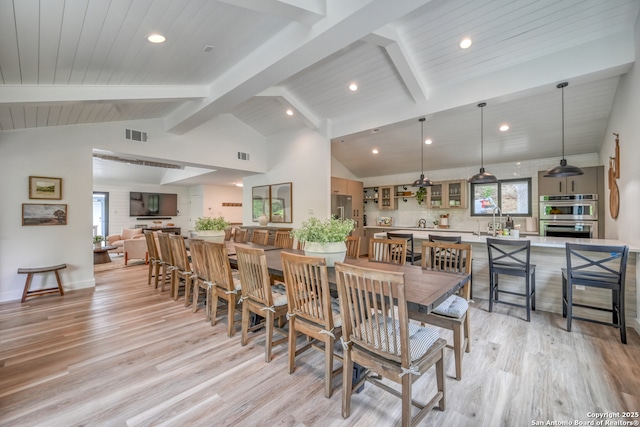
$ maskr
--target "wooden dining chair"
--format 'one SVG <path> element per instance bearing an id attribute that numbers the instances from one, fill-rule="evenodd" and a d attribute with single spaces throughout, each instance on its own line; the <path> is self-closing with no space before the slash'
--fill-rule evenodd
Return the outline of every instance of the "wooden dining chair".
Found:
<path id="1" fill-rule="evenodd" d="M 470 353 L 471 348 L 469 304 L 471 286 L 470 281 L 459 291 L 459 295 L 452 295 L 425 317 L 424 322 L 453 331 L 453 345 L 456 373 L 455 378 L 459 381 L 462 377 L 462 360 L 464 352 Z M 461 244 L 442 242 L 432 242 L 422 241 L 422 268 L 457 273 L 471 274 L 472 248 L 470 244 Z"/>
<path id="2" fill-rule="evenodd" d="M 157 289 L 159 284 L 160 274 L 161 269 L 165 275 L 164 264 L 161 258 L 157 243 L 156 242 L 156 238 L 153 231 L 149 230 L 143 230 L 147 246 L 147 250 L 149 258 L 148 285 L 151 285 L 151 280 L 153 276 L 155 279 L 155 288 Z"/>
<path id="3" fill-rule="evenodd" d="M 225 232 L 225 236 L 224 240 L 226 241 L 230 241 L 232 236 L 232 229 L 230 228 L 228 228 L 224 230 Z"/>
<path id="4" fill-rule="evenodd" d="M 192 308 L 194 313 L 197 311 L 200 294 L 200 290 L 204 290 L 205 294 L 205 313 L 207 321 L 211 321 L 211 295 L 214 284 L 211 278 L 211 274 L 206 261 L 205 246 L 205 239 L 189 238 L 189 248 L 191 255 L 191 264 L 193 272 L 192 279 L 193 296 L 192 301 Z"/>
<path id="5" fill-rule="evenodd" d="M 260 245 L 264 245 L 264 246 L 268 245 L 269 235 L 269 231 L 267 230 L 252 230 L 251 242 Z"/>
<path id="6" fill-rule="evenodd" d="M 437 330 L 409 322 L 407 303 L 405 296 L 404 274 L 354 266 L 336 262 L 335 267 L 343 329 L 343 362 L 342 415 L 346 420 L 350 415 L 351 396 L 364 382 L 368 381 L 400 398 L 402 402 L 402 425 L 407 426 L 418 423 L 436 404 L 440 410 L 445 410 L 445 386 L 443 352 L 446 341 L 440 338 Z M 412 399 L 412 384 L 435 364 L 437 389 L 427 404 L 422 404 Z M 352 374 L 354 362 L 365 369 L 361 379 L 353 385 Z M 374 374 L 402 385 L 398 392 L 371 375 Z M 412 419 L 411 406 L 419 407 L 419 411 Z M 396 301 L 397 310 L 393 309 Z"/>
<path id="7" fill-rule="evenodd" d="M 407 244 L 406 255 L 406 261 L 413 265 L 417 261 L 421 261 L 421 251 L 416 251 L 416 248 L 414 246 L 414 238 L 413 233 L 396 233 L 388 232 L 386 236 L 390 239 L 402 239 L 406 240 Z"/>
<path id="8" fill-rule="evenodd" d="M 193 280 L 192 279 L 193 272 L 186 249 L 185 240 L 182 235 L 170 234 L 169 237 L 174 263 L 174 279 L 172 282 L 172 295 L 174 300 L 178 300 L 180 284 L 184 283 L 184 290 L 185 306 L 188 306 L 191 302 L 190 298 L 191 296 Z"/>
<path id="9" fill-rule="evenodd" d="M 341 372 L 341 367 L 333 368 L 333 357 L 343 360 L 341 356 L 334 355 L 334 341 L 342 336 L 342 323 L 339 311 L 339 302 L 331 297 L 326 264 L 324 257 L 313 257 L 282 252 L 281 256 L 288 303 L 289 343 L 288 353 L 289 359 L 289 374 L 293 373 L 295 369 L 295 357 L 311 348 L 323 351 L 325 356 L 325 397 L 330 398 L 332 394 L 332 379 Z M 312 339 L 296 350 L 298 333 L 303 334 Z M 322 344 L 321 348 L 316 344 Z"/>
<path id="10" fill-rule="evenodd" d="M 242 290 L 242 331 L 241 346 L 247 345 L 248 331 L 260 329 L 263 325 L 266 329 L 265 352 L 265 360 L 268 364 L 271 360 L 272 348 L 276 345 L 287 342 L 287 332 L 279 328 L 274 328 L 274 321 L 285 316 L 288 310 L 286 292 L 285 288 L 280 284 L 271 285 L 266 258 L 264 250 L 237 246 L 236 251 L 237 260 Z M 264 323 L 250 327 L 249 322 L 251 312 L 266 319 Z M 273 342 L 274 331 L 280 332 L 284 337 Z"/>
<path id="11" fill-rule="evenodd" d="M 162 283 L 160 288 L 161 292 L 164 292 L 167 279 L 169 280 L 169 287 L 171 295 L 173 295 L 172 289 L 173 291 L 175 272 L 174 259 L 169 236 L 169 233 L 158 232 L 157 234 L 160 254 L 163 266 Z"/>
<path id="12" fill-rule="evenodd" d="M 206 263 L 209 267 L 211 275 L 211 280 L 214 284 L 211 294 L 211 325 L 214 326 L 217 321 L 218 306 L 219 300 L 224 300 L 227 305 L 228 331 L 228 337 L 234 336 L 234 322 L 236 310 L 240 310 L 241 306 L 238 304 L 242 294 L 242 290 L 240 278 L 238 272 L 231 269 L 226 245 L 222 243 L 210 242 L 205 242 L 205 248 Z"/>
<path id="13" fill-rule="evenodd" d="M 276 231 L 275 236 L 274 242 L 274 246 L 282 248 L 286 248 L 288 249 L 293 248 L 293 238 L 290 233 L 290 231 Z"/>
<path id="14" fill-rule="evenodd" d="M 625 311 L 625 281 L 629 250 L 629 246 L 590 245 L 573 243 L 566 243 L 566 268 L 562 270 L 563 308 L 563 315 L 567 320 L 567 331 L 571 332 L 572 319 L 607 325 L 620 329 L 621 342 L 627 345 Z M 611 308 L 600 305 L 577 303 L 573 301 L 573 286 L 580 286 L 611 290 Z M 573 307 L 579 307 L 585 309 L 603 311 L 611 313 L 611 323 L 592 318 L 578 317 L 573 314 Z"/>
<path id="15" fill-rule="evenodd" d="M 247 238 L 248 232 L 246 229 L 238 228 L 236 228 L 234 234 L 233 240 L 238 243 L 242 243 L 246 242 Z"/>
<path id="16" fill-rule="evenodd" d="M 406 250 L 407 243 L 405 239 L 371 238 L 369 242 L 369 261 L 386 263 L 404 265 L 406 261 Z"/>
<path id="17" fill-rule="evenodd" d="M 346 242 L 347 249 L 346 256 L 353 258 L 359 258 L 360 254 L 360 245 L 361 237 L 357 236 L 347 236 Z"/>

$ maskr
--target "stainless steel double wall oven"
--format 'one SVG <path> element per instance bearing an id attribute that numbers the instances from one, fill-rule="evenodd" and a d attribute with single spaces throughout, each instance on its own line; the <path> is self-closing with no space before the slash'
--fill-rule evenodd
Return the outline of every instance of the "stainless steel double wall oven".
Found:
<path id="1" fill-rule="evenodd" d="M 570 195 L 560 195 L 540 196 L 539 205 L 540 217 L 540 236 L 546 236 L 582 238 L 598 238 L 598 194 L 572 194 Z"/>

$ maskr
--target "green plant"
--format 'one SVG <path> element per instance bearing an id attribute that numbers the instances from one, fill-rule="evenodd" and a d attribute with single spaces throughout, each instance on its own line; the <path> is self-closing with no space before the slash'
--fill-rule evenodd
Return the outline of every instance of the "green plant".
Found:
<path id="1" fill-rule="evenodd" d="M 221 216 L 216 218 L 208 217 L 200 217 L 196 219 L 195 226 L 195 231 L 222 231 L 229 227 L 230 224 L 225 219 Z"/>
<path id="2" fill-rule="evenodd" d="M 421 205 L 423 202 L 425 198 L 426 194 L 426 189 L 425 187 L 421 187 L 416 191 L 415 196 L 416 200 L 419 205 Z"/>
<path id="3" fill-rule="evenodd" d="M 301 227 L 291 232 L 292 236 L 301 242 L 315 242 L 324 243 L 345 241 L 350 232 L 354 229 L 355 223 L 352 219 L 343 220 L 334 218 L 323 220 L 313 217 L 303 221 Z"/>
<path id="4" fill-rule="evenodd" d="M 101 235 L 96 235 L 94 236 L 93 237 L 93 243 L 95 244 L 100 243 L 106 239 Z"/>

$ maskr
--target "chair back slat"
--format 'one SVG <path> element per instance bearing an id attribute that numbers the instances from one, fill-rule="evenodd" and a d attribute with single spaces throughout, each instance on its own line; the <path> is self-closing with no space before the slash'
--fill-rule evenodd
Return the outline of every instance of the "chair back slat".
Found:
<path id="1" fill-rule="evenodd" d="M 273 306 L 273 299 L 271 291 L 271 286 L 266 257 L 263 249 L 247 248 L 236 246 L 236 253 L 238 264 L 238 269 L 244 298 L 250 298 L 268 307 Z"/>
<path id="2" fill-rule="evenodd" d="M 169 237 L 172 252 L 174 259 L 174 265 L 178 270 L 183 271 L 191 271 L 191 267 L 186 249 L 185 240 L 183 236 L 174 234 L 170 234 Z"/>
<path id="3" fill-rule="evenodd" d="M 422 268 L 444 271 L 454 273 L 462 273 L 471 274 L 472 264 L 472 248 L 471 244 L 454 243 L 436 241 L 432 242 L 422 241 Z M 469 280 L 462 289 L 461 294 L 465 299 L 470 299 L 470 291 L 471 283 Z"/>
<path id="4" fill-rule="evenodd" d="M 226 246 L 224 243 L 220 243 L 208 241 L 205 244 L 205 260 L 209 268 L 210 274 L 210 281 L 214 283 L 217 287 L 221 288 L 227 291 L 234 291 L 235 289 L 234 283 Z"/>
<path id="5" fill-rule="evenodd" d="M 276 231 L 275 236 L 274 242 L 274 246 L 282 248 L 289 248 L 289 249 L 293 247 L 293 238 L 290 233 L 290 231 Z"/>
<path id="6" fill-rule="evenodd" d="M 408 366 L 410 359 L 409 351 L 408 316 L 404 288 L 404 273 L 391 272 L 353 266 L 336 262 L 335 267 L 343 326 L 343 336 L 354 345 L 359 346 L 368 351 L 397 362 L 402 362 L 403 366 Z M 393 305 L 397 301 L 397 311 Z"/>
<path id="7" fill-rule="evenodd" d="M 358 258 L 360 255 L 360 244 L 361 238 L 358 236 L 347 236 L 346 242 L 347 249 L 346 256 L 353 258 Z"/>
<path id="8" fill-rule="evenodd" d="M 199 239 L 189 238 L 189 247 L 191 255 L 191 264 L 193 272 L 199 279 L 209 281 L 210 279 L 210 275 L 205 258 L 205 242 L 203 239 Z"/>
<path id="9" fill-rule="evenodd" d="M 173 257 L 173 253 L 171 248 L 171 244 L 169 238 L 169 234 L 167 233 L 158 232 L 157 235 L 160 248 L 160 252 L 161 260 L 166 264 L 170 266 L 174 265 Z"/>
<path id="10" fill-rule="evenodd" d="M 238 228 L 236 228 L 234 234 L 234 242 L 242 243 L 246 242 L 247 237 L 247 233 L 248 234 L 246 229 Z"/>
<path id="11" fill-rule="evenodd" d="M 263 245 L 268 245 L 269 235 L 269 234 L 268 230 L 253 230 L 252 235 L 251 242 L 256 244 Z"/>
<path id="12" fill-rule="evenodd" d="M 283 270 L 290 313 L 309 321 L 323 326 L 325 330 L 333 330 L 333 319 L 326 263 L 324 257 L 314 257 L 282 252 L 281 254 Z"/>
<path id="13" fill-rule="evenodd" d="M 369 242 L 369 259 L 370 261 L 404 265 L 406 260 L 407 241 L 403 239 L 386 239 L 372 238 Z"/>
<path id="14" fill-rule="evenodd" d="M 582 244 L 566 243 L 566 250 L 567 270 L 575 284 L 579 281 L 586 282 L 602 282 L 614 284 L 621 284 L 625 282 L 626 271 L 626 267 L 628 260 L 629 246 L 623 246 L 589 245 Z"/>
<path id="15" fill-rule="evenodd" d="M 153 262 L 161 259 L 160 258 L 159 251 L 157 246 L 153 231 L 149 230 L 143 231 L 147 245 L 147 249 L 149 256 L 150 261 Z"/>

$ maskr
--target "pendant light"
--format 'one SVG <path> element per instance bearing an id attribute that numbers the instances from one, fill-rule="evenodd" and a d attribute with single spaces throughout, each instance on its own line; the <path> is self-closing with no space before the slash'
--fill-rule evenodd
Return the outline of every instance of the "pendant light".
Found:
<path id="1" fill-rule="evenodd" d="M 477 105 L 481 110 L 481 166 L 479 172 L 468 179 L 469 182 L 476 184 L 494 183 L 498 182 L 497 178 L 492 174 L 485 171 L 483 164 L 483 109 L 486 105 L 486 103 L 481 103 Z"/>
<path id="2" fill-rule="evenodd" d="M 419 120 L 421 123 L 421 138 L 420 142 L 421 146 L 421 173 L 420 178 L 413 182 L 412 186 L 417 187 L 426 187 L 433 186 L 433 182 L 429 179 L 424 177 L 424 166 L 423 162 L 424 158 L 424 124 L 425 118 L 420 118 Z"/>
<path id="3" fill-rule="evenodd" d="M 578 167 L 570 165 L 567 165 L 567 162 L 565 158 L 564 145 L 564 88 L 568 86 L 568 82 L 564 82 L 557 85 L 557 88 L 561 89 L 562 93 L 562 158 L 559 166 L 554 167 L 546 171 L 544 177 L 566 177 L 570 176 L 583 175 L 584 173 L 582 169 Z"/>

